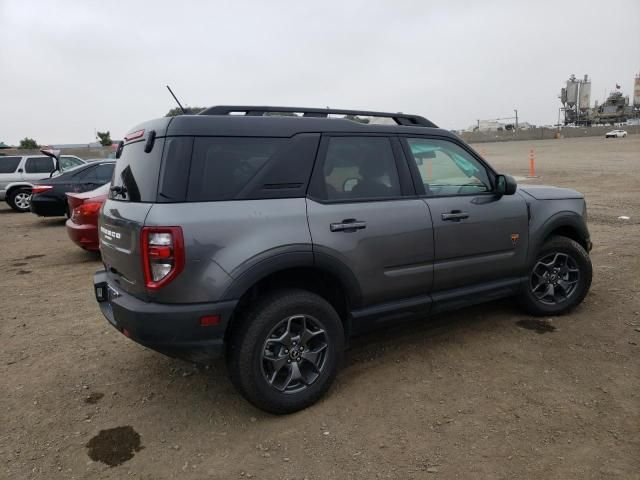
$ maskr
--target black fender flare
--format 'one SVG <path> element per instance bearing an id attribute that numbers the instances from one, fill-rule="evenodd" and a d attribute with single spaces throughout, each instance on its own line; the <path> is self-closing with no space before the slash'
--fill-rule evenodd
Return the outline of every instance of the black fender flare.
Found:
<path id="1" fill-rule="evenodd" d="M 349 268 L 337 259 L 328 255 L 315 253 L 311 250 L 303 251 L 299 250 L 291 251 L 284 251 L 277 249 L 281 251 L 262 254 L 260 259 L 256 261 L 241 271 L 231 272 L 234 279 L 224 292 L 221 301 L 232 300 L 238 300 L 257 283 L 270 275 L 290 269 L 299 268 L 314 268 L 321 272 L 329 273 L 338 279 L 344 288 L 346 297 L 351 308 L 355 307 L 360 305 L 362 296 L 360 287 L 355 275 Z"/>
<path id="2" fill-rule="evenodd" d="M 569 228 L 577 232 L 583 246 L 587 246 L 590 241 L 590 237 L 588 229 L 583 217 L 576 212 L 568 211 L 562 211 L 555 214 L 545 221 L 542 226 L 537 229 L 535 236 L 532 240 L 529 255 L 530 260 L 535 257 L 537 252 L 545 241 L 553 231 L 563 228 Z"/>

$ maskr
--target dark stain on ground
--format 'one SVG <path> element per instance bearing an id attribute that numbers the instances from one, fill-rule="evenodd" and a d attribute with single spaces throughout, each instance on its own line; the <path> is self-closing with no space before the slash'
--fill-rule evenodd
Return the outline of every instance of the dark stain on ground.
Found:
<path id="1" fill-rule="evenodd" d="M 18 267 L 28 265 L 28 263 L 26 262 L 16 262 L 11 265 L 11 266 L 16 267 Z"/>
<path id="2" fill-rule="evenodd" d="M 119 465 L 131 459 L 136 453 L 142 449 L 140 435 L 130 426 L 123 426 L 105 430 L 102 430 L 85 445 L 89 450 L 88 455 L 92 460 L 102 462 L 112 467 Z"/>
<path id="3" fill-rule="evenodd" d="M 29 255 L 23 258 L 26 260 L 31 259 L 44 257 L 46 255 L 42 254 L 36 254 L 32 255 Z"/>
<path id="4" fill-rule="evenodd" d="M 100 392 L 94 392 L 84 399 L 85 403 L 90 404 L 96 404 L 100 399 L 104 397 L 104 394 Z"/>
<path id="5" fill-rule="evenodd" d="M 22 275 L 26 274 L 30 274 L 31 272 L 30 270 L 26 270 L 20 269 L 22 270 L 18 270 L 17 273 L 18 274 Z"/>
<path id="6" fill-rule="evenodd" d="M 521 320 L 516 323 L 519 327 L 534 331 L 539 334 L 543 334 L 548 332 L 552 332 L 556 330 L 556 327 L 547 322 L 543 320 L 533 319 L 528 319 L 524 320 Z"/>

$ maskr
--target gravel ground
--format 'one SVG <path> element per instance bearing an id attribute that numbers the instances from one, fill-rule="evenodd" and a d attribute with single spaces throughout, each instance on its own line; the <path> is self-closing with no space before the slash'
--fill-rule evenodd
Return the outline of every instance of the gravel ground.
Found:
<path id="1" fill-rule="evenodd" d="M 584 303 L 568 316 L 537 321 L 523 314 L 511 300 L 476 307 L 374 333 L 353 340 L 345 365 L 328 395 L 312 408 L 283 418 L 264 414 L 243 401 L 229 383 L 222 362 L 207 370 L 151 352 L 123 337 L 103 319 L 92 296 L 91 276 L 100 266 L 99 258 L 78 249 L 66 236 L 64 221 L 14 213 L 3 203 L 0 207 L 0 375 L 2 426 L 0 433 L 0 478 L 23 479 L 172 479 L 316 479 L 531 478 L 535 479 L 640 478 L 640 166 L 640 134 L 623 139 L 590 138 L 475 145 L 499 170 L 521 176 L 527 175 L 529 149 L 535 147 L 539 179 L 529 181 L 577 188 L 587 194 L 593 242 L 594 284 Z M 113 440 L 121 448 L 109 449 Z"/>

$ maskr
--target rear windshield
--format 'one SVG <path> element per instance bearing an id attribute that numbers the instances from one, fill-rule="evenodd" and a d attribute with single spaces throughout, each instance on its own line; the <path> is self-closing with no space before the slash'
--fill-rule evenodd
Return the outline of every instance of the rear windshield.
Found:
<path id="1" fill-rule="evenodd" d="M 0 156 L 0 173 L 14 173 L 20 162 L 21 157 L 6 157 Z"/>
<path id="2" fill-rule="evenodd" d="M 116 200 L 135 202 L 155 202 L 157 195 L 158 179 L 164 140 L 163 138 L 156 138 L 152 151 L 148 153 L 144 152 L 146 140 L 129 143 L 124 146 L 121 156 L 117 161 L 111 186 L 120 188 L 111 190 L 109 197 Z"/>
<path id="3" fill-rule="evenodd" d="M 235 198 L 266 165 L 270 159 L 282 145 L 287 143 L 288 139 L 281 138 L 213 137 L 201 137 L 194 140 L 191 168 L 189 173 L 188 196 L 188 201 L 207 201 L 226 200 Z"/>

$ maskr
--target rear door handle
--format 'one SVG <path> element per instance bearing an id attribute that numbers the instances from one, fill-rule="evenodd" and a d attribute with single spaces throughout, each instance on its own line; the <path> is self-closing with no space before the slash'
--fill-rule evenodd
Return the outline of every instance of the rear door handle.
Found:
<path id="1" fill-rule="evenodd" d="M 359 221 L 355 219 L 345 219 L 339 223 L 330 223 L 330 232 L 354 232 L 358 230 L 366 228 L 366 222 L 363 221 Z"/>
<path id="2" fill-rule="evenodd" d="M 457 221 L 468 218 L 469 214 L 465 212 L 462 212 L 458 210 L 455 210 L 449 213 L 442 213 L 441 217 L 443 221 Z"/>

